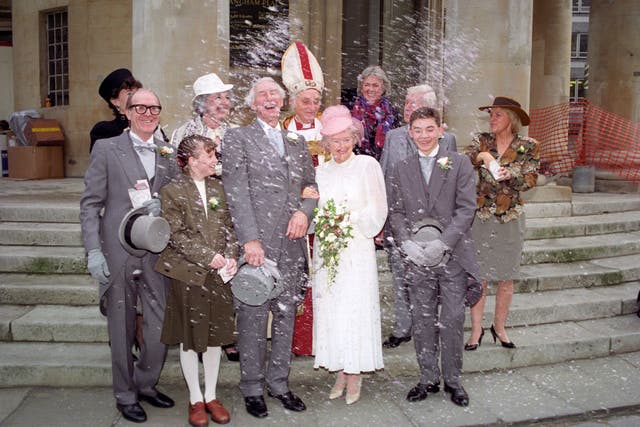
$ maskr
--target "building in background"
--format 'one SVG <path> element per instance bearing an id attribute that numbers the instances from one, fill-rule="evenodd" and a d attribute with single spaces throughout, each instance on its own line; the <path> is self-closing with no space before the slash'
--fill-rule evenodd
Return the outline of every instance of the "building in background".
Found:
<path id="1" fill-rule="evenodd" d="M 587 63 L 589 19 L 590 0 L 572 0 L 572 23 L 571 46 L 570 100 L 575 101 L 586 97 L 587 72 L 588 68 Z"/>

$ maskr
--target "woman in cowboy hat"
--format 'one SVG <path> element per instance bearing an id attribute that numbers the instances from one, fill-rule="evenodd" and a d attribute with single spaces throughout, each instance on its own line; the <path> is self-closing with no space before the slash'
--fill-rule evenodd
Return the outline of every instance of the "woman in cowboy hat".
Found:
<path id="1" fill-rule="evenodd" d="M 477 194 L 478 208 L 472 230 L 485 294 L 488 281 L 497 281 L 498 285 L 493 322 L 490 329 L 494 342 L 498 339 L 504 348 L 515 348 L 515 344 L 507 336 L 505 326 L 514 286 L 513 280 L 519 276 L 524 229 L 524 214 L 521 193 L 535 186 L 537 179 L 539 164 L 538 144 L 535 140 L 519 134 L 521 126 L 527 126 L 530 122 L 528 114 L 523 110 L 518 102 L 510 98 L 500 96 L 495 98 L 492 105 L 478 107 L 489 112 L 490 133 L 478 133 L 466 151 L 478 173 Z M 481 343 L 484 332 L 481 324 L 486 297 L 484 296 L 471 309 L 472 332 L 465 346 L 466 351 L 476 350 Z"/>

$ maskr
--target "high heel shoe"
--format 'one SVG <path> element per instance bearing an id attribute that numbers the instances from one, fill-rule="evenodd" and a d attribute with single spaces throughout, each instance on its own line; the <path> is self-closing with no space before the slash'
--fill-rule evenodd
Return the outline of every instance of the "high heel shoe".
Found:
<path id="1" fill-rule="evenodd" d="M 346 387 L 346 378 L 343 373 L 342 377 L 342 379 L 340 374 L 337 374 L 336 382 L 335 383 L 330 392 L 329 397 L 330 401 L 338 398 L 341 397 Z"/>
<path id="2" fill-rule="evenodd" d="M 500 341 L 501 345 L 506 348 L 516 348 L 516 345 L 511 341 L 502 341 L 498 335 L 495 330 L 494 325 L 491 325 L 490 331 L 493 337 L 494 344 L 495 342 L 496 344 L 496 340 Z"/>
<path id="3" fill-rule="evenodd" d="M 464 346 L 464 350 L 467 351 L 472 351 L 477 350 L 479 346 L 480 346 L 485 332 L 484 328 L 481 328 L 481 333 L 477 343 L 473 344 L 466 343 Z"/>
<path id="4" fill-rule="evenodd" d="M 361 387 L 362 381 L 362 376 L 358 374 L 358 379 L 356 385 L 356 391 L 352 393 L 351 394 L 347 388 L 346 397 L 346 405 L 350 405 L 357 402 L 359 400 L 360 396 Z"/>

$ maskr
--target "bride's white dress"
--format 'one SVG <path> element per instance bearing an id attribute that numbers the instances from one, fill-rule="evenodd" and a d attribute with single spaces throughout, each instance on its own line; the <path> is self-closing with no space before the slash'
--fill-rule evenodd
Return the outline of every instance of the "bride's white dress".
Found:
<path id="1" fill-rule="evenodd" d="M 360 373 L 383 368 L 377 262 L 373 238 L 383 227 L 387 214 L 387 206 L 384 179 L 380 166 L 374 158 L 364 155 L 353 155 L 340 165 L 333 160 L 318 167 L 316 173 L 316 180 L 320 191 L 319 208 L 330 199 L 334 199 L 336 205 L 345 204 L 350 212 L 354 236 L 347 247 L 342 250 L 336 278 L 332 284 L 328 284 L 328 273 L 322 266 L 322 258 L 314 252 L 313 261 L 313 343 L 315 358 L 314 368 L 322 367 L 332 371 L 342 370 L 346 373 Z"/>

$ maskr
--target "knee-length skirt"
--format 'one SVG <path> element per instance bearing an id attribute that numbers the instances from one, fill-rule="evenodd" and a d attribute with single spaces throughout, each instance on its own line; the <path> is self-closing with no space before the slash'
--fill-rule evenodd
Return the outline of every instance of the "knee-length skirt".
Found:
<path id="1" fill-rule="evenodd" d="M 520 273 L 525 224 L 524 213 L 517 219 L 501 224 L 494 215 L 489 220 L 483 221 L 476 217 L 472 227 L 472 234 L 475 244 L 477 260 L 480 268 L 481 278 L 488 281 L 503 281 L 517 279 Z"/>

